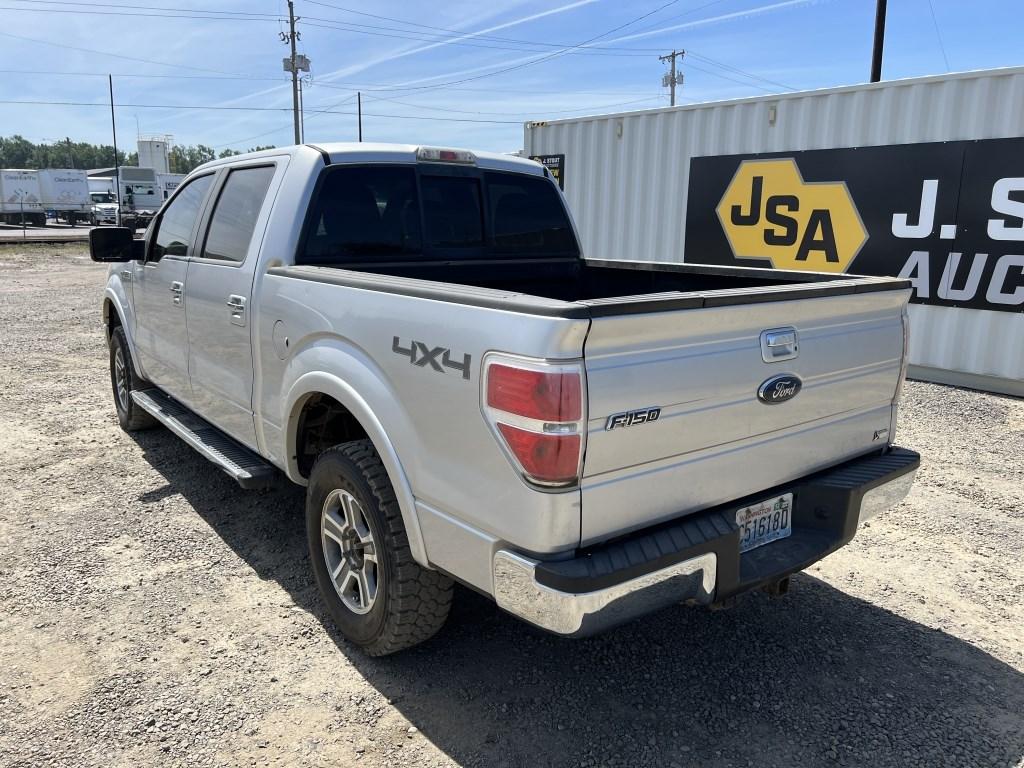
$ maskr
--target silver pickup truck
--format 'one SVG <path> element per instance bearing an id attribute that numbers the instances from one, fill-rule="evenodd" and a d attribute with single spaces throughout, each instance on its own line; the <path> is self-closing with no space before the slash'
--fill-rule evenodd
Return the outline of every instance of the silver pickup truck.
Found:
<path id="1" fill-rule="evenodd" d="M 266 486 L 282 477 L 306 487 L 307 544 L 316 581 L 340 631 L 371 655 L 393 653 L 434 635 L 447 617 L 455 580 L 492 597 L 502 609 L 557 634 L 582 636 L 674 603 L 722 605 L 751 588 L 783 593 L 790 576 L 851 541 L 860 522 L 900 501 L 908 491 L 920 456 L 892 445 L 906 359 L 908 282 L 894 279 L 681 264 L 586 261 L 558 187 L 540 164 L 509 156 L 403 145 L 331 144 L 288 147 L 211 162 L 192 172 L 158 213 L 142 241 L 120 228 L 91 231 L 92 259 L 111 263 L 103 303 L 115 407 L 122 428 L 133 430 L 163 424 L 246 488 Z"/>

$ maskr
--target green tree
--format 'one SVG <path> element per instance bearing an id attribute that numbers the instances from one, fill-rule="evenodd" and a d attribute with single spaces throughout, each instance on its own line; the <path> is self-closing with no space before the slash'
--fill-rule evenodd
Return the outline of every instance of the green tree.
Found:
<path id="1" fill-rule="evenodd" d="M 9 168 L 34 168 L 36 157 L 36 145 L 19 135 L 15 135 L 8 138 L 0 138 L 0 167 Z"/>
<path id="2" fill-rule="evenodd" d="M 199 166 L 216 158 L 216 152 L 210 147 L 200 144 L 195 146 L 187 145 L 175 145 L 171 150 L 169 158 L 170 171 L 174 173 L 187 173 Z"/>
<path id="3" fill-rule="evenodd" d="M 112 166 L 113 162 L 113 147 L 109 145 L 96 145 L 84 142 L 74 142 L 68 139 L 50 144 L 32 142 L 19 135 L 8 137 L 0 137 L 0 167 L 9 168 L 66 168 L 89 169 Z M 138 160 L 137 154 L 118 151 L 118 160 L 120 165 L 136 165 Z"/>

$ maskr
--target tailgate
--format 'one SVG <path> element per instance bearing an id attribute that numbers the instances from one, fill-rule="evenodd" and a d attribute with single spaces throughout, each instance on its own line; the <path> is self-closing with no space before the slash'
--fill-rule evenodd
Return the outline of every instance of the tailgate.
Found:
<path id="1" fill-rule="evenodd" d="M 588 437 L 582 484 L 581 542 L 583 546 L 686 513 L 746 496 L 885 446 L 894 427 L 894 400 L 900 376 L 903 348 L 903 314 L 910 291 L 901 289 L 788 300 L 706 306 L 671 311 L 595 316 L 584 347 L 589 404 Z M 775 341 L 784 341 L 787 328 L 796 331 L 796 355 L 766 363 L 773 350 L 762 350 L 763 333 L 776 330 Z M 757 394 L 766 381 L 784 374 L 796 375 L 802 387 L 793 395 L 792 381 L 783 381 L 778 391 L 783 401 L 766 405 Z M 629 412 L 653 414 L 651 408 L 661 408 L 655 419 L 639 415 L 629 427 Z"/>

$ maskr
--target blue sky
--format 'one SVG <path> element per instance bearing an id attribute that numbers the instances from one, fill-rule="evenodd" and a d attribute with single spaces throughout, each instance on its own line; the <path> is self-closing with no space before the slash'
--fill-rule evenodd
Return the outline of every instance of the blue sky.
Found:
<path id="1" fill-rule="evenodd" d="M 659 52 L 686 49 L 681 104 L 856 83 L 868 80 L 875 0 L 504 0 L 415 3 L 390 0 L 295 0 L 301 38 L 298 48 L 312 60 L 312 81 L 305 90 L 306 141 L 352 140 L 356 137 L 355 89 L 363 90 L 364 138 L 511 151 L 522 147 L 522 121 L 666 106 Z M 136 134 L 172 134 L 177 143 L 244 149 L 256 144 L 291 144 L 290 85 L 280 66 L 288 48 L 279 38 L 287 12 L 284 0 L 200 3 L 193 0 L 110 0 L 106 2 L 0 0 L 0 135 L 21 134 L 37 142 L 64 138 L 109 143 L 110 121 L 107 107 L 8 103 L 12 101 L 107 102 L 106 72 L 114 74 L 119 145 L 130 146 Z M 1024 64 L 1019 0 L 930 0 L 913 0 L 889 0 L 884 75 L 886 79 Z"/>

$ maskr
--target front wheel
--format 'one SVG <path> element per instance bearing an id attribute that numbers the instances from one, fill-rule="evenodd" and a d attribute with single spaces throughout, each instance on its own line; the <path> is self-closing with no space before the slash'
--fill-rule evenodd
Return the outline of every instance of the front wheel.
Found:
<path id="1" fill-rule="evenodd" d="M 367 439 L 339 445 L 320 454 L 310 474 L 306 505 L 307 538 L 314 575 L 333 620 L 343 635 L 370 655 L 381 656 L 397 652 L 429 639 L 443 626 L 452 601 L 453 582 L 441 573 L 424 568 L 413 560 L 398 503 L 385 469 L 373 445 Z"/>
<path id="2" fill-rule="evenodd" d="M 155 427 L 158 422 L 147 412 L 137 405 L 131 395 L 133 391 L 146 388 L 147 383 L 136 374 L 131 359 L 129 347 L 123 329 L 119 326 L 113 329 L 110 339 L 110 373 L 116 412 L 120 426 L 126 431 L 134 431 Z"/>

